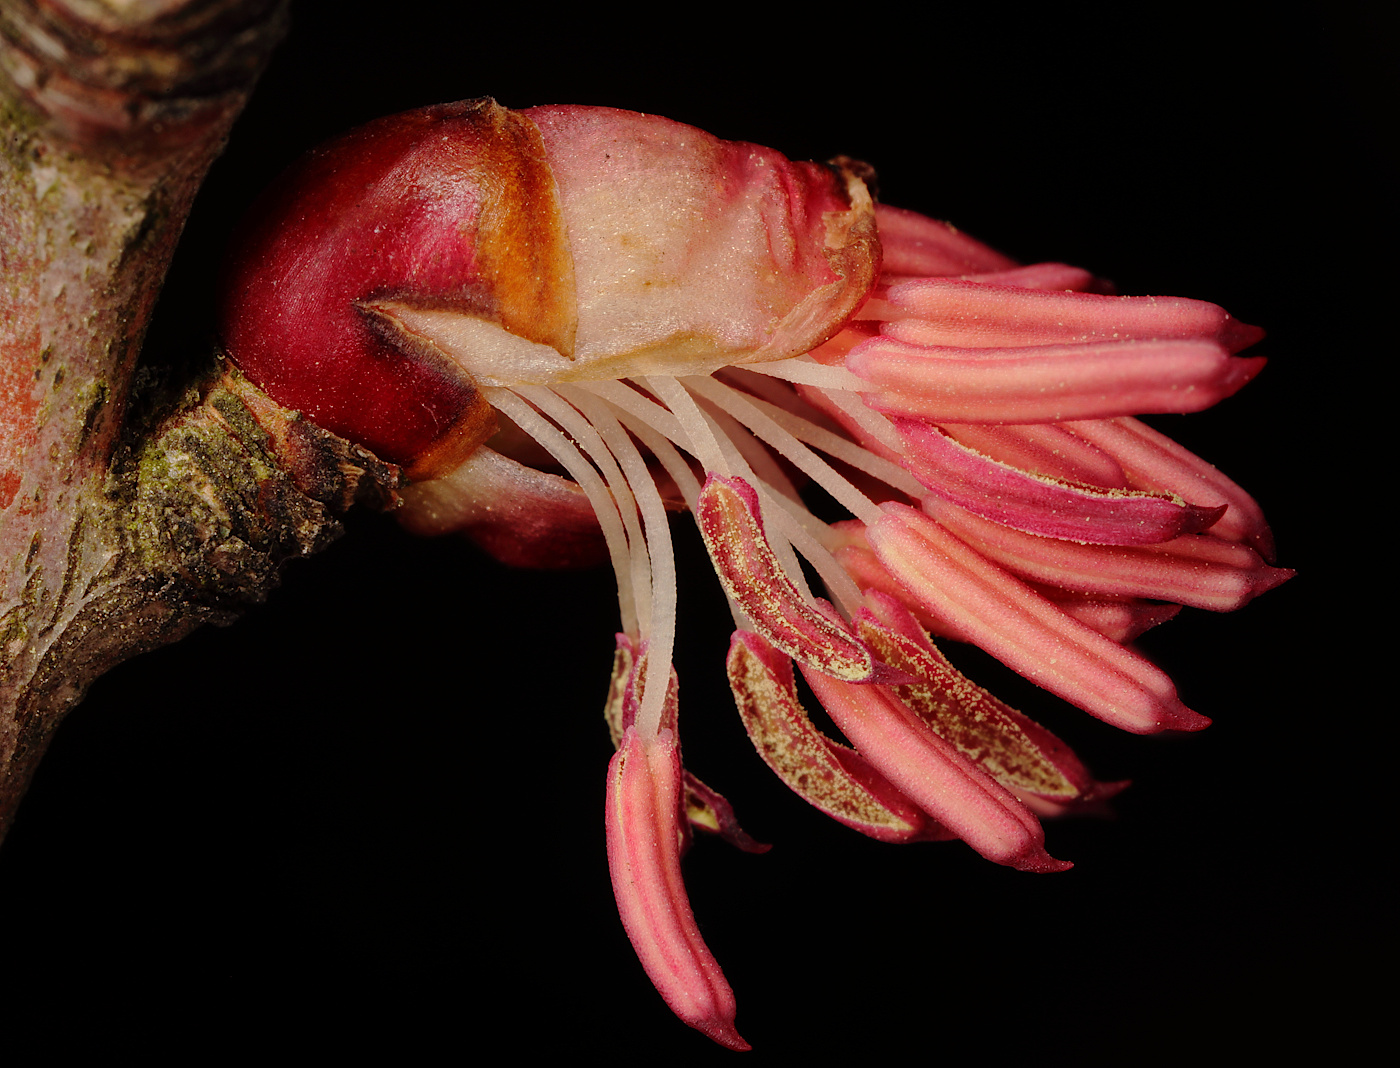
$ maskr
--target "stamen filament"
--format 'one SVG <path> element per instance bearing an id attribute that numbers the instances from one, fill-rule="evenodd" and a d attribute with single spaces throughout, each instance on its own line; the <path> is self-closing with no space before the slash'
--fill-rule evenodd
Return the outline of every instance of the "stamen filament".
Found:
<path id="1" fill-rule="evenodd" d="M 684 385 L 695 393 L 721 406 L 815 481 L 852 514 L 868 524 L 878 521 L 881 514 L 877 506 L 787 430 L 763 412 L 746 395 L 711 378 L 697 376 L 685 379 Z"/>
<path id="2" fill-rule="evenodd" d="M 647 395 L 629 387 L 622 380 L 595 380 L 573 384 L 578 388 L 585 389 L 603 398 L 621 410 L 630 413 L 670 441 L 694 454 L 695 450 L 691 448 L 690 436 L 673 413 Z"/>
<path id="3" fill-rule="evenodd" d="M 637 633 L 636 601 L 633 592 L 628 544 L 615 501 L 598 473 L 571 442 L 552 424 L 511 391 L 503 388 L 488 387 L 485 391 L 489 403 L 512 420 L 555 458 L 568 472 L 584 492 L 593 508 L 602 529 L 617 582 L 621 626 L 625 633 Z"/>
<path id="4" fill-rule="evenodd" d="M 675 633 L 677 602 L 676 572 L 669 523 L 655 482 L 640 453 L 602 400 L 582 390 L 565 392 L 560 390 L 588 418 L 622 467 L 635 495 L 645 527 L 645 545 L 650 563 L 651 593 L 651 631 L 647 640 L 648 661 L 642 703 L 636 719 L 637 730 L 644 739 L 654 737 L 660 729 L 662 712 L 667 690 Z"/>
<path id="5" fill-rule="evenodd" d="M 732 443 L 753 476 L 751 482 L 765 482 L 777 493 L 792 501 L 800 501 L 800 493 L 772 451 L 739 419 L 710 398 L 702 396 L 698 400 L 700 408 L 712 422 L 722 437 Z"/>
<path id="6" fill-rule="evenodd" d="M 809 561 L 817 572 L 832 599 L 845 616 L 850 617 L 860 606 L 862 595 L 854 580 L 844 571 L 823 542 L 823 537 L 832 540 L 829 527 L 814 516 L 797 502 L 793 502 L 774 492 L 760 480 L 755 486 L 764 509 L 764 518 L 770 542 L 787 541 L 796 552 Z M 795 583 L 810 600 L 812 594 L 806 583 L 800 578 Z M 805 577 L 799 568 L 798 575 Z"/>
<path id="7" fill-rule="evenodd" d="M 602 380 L 576 384 L 578 388 L 585 389 L 604 399 L 622 412 L 622 423 L 658 458 L 680 490 L 691 513 L 696 514 L 701 487 L 689 464 L 681 455 L 669 435 L 674 435 L 689 444 L 689 438 L 673 414 L 646 396 L 618 381 Z M 726 592 L 726 598 L 737 629 L 752 628 L 752 623 L 739 605 Z"/>
<path id="8" fill-rule="evenodd" d="M 769 468 L 772 458 L 741 423 L 724 413 L 719 413 L 734 429 L 727 431 L 719 425 L 720 419 L 704 410 L 678 379 L 669 379 L 685 395 L 685 401 L 696 416 L 702 421 L 728 467 L 749 484 L 756 487 L 764 484 L 764 480 L 755 474 L 745 455 L 748 445 L 752 444 L 765 469 Z M 793 546 L 781 527 L 768 533 L 769 544 L 785 574 L 809 603 L 813 597 Z M 759 502 L 764 514 L 786 513 L 785 501 L 796 501 L 796 491 L 791 498 L 770 492 L 771 488 L 759 491 Z"/>
<path id="9" fill-rule="evenodd" d="M 634 415 L 639 420 L 701 459 L 692 442 L 692 437 L 672 413 L 618 382 L 599 381 L 586 384 L 587 388 Z M 691 410 L 704 424 L 711 440 L 728 466 L 752 485 L 762 484 L 764 480 L 756 476 L 729 434 L 716 432 L 713 417 L 704 411 L 675 379 L 668 379 L 679 387 L 687 402 Z M 787 574 L 806 595 L 810 597 L 803 574 L 791 546 L 781 537 L 772 540 L 772 547 Z M 700 488 L 686 466 L 683 483 L 676 470 L 670 472 L 680 485 L 693 487 L 695 497 L 686 496 L 692 511 Z M 771 500 L 765 492 L 760 499 L 767 512 L 775 510 L 782 494 L 774 494 Z M 650 390 L 655 380 L 648 379 L 639 383 Z M 685 465 L 678 455 L 675 459 L 678 468 Z M 736 617 L 736 621 L 742 626 L 746 622 Z"/>
<path id="10" fill-rule="evenodd" d="M 797 384 L 810 385 L 826 391 L 859 391 L 869 387 L 865 380 L 841 367 L 830 366 L 822 364 L 804 356 L 781 361 L 749 365 L 745 369 L 761 374 L 767 375 Z"/>
<path id="11" fill-rule="evenodd" d="M 826 401 L 848 418 L 869 438 L 898 454 L 905 448 L 902 438 L 888 417 L 868 407 L 858 394 L 843 390 L 824 393 Z"/>
<path id="12" fill-rule="evenodd" d="M 641 440 L 648 450 L 656 457 L 676 485 L 689 509 L 693 512 L 700 489 L 700 485 L 689 465 L 672 442 L 653 426 L 640 417 L 629 407 L 620 406 L 611 391 L 599 387 L 619 386 L 621 391 L 635 397 L 642 404 L 650 405 L 659 415 L 663 409 L 619 383 L 610 382 L 573 384 L 575 388 L 593 393 L 617 410 L 615 415 L 626 429 Z"/>
<path id="13" fill-rule="evenodd" d="M 611 492 L 626 531 L 639 637 L 649 638 L 652 630 L 651 608 L 653 602 L 651 586 L 652 573 L 645 542 L 637 516 L 638 507 L 632 489 L 613 456 L 593 425 L 558 394 L 546 387 L 518 386 L 515 393 L 533 404 L 569 432 L 588 454 L 603 476 Z"/>
<path id="14" fill-rule="evenodd" d="M 795 439 L 878 479 L 895 489 L 912 496 L 920 496 L 924 491 L 920 483 L 898 464 L 875 454 L 856 443 L 764 399 L 739 392 L 741 398 L 783 431 L 792 435 Z M 896 434 L 891 435 L 891 448 L 901 452 L 906 447 Z M 890 426 L 890 421 L 882 416 L 876 416 Z M 753 430 L 763 436 L 756 425 Z"/>
<path id="15" fill-rule="evenodd" d="M 699 460 L 706 471 L 728 477 L 737 473 L 729 468 L 725 450 L 687 389 L 674 377 L 651 375 L 640 380 L 669 407 L 686 431 L 690 439 L 690 450 Z M 741 477 L 745 477 L 745 472 L 737 472 Z"/>

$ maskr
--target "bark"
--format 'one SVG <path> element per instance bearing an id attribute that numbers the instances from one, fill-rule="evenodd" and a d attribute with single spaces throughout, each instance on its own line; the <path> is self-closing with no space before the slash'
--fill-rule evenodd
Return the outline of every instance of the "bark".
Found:
<path id="1" fill-rule="evenodd" d="M 275 585 L 280 563 L 324 546 L 340 530 L 335 516 L 357 498 L 391 505 L 398 472 L 278 407 L 216 359 L 189 383 L 133 391 L 138 351 L 163 278 L 195 193 L 284 28 L 285 0 L 0 0 L 0 277 L 0 828 L 2 836 L 55 727 L 96 676 L 127 657 L 176 639 L 203 622 L 222 622 Z"/>

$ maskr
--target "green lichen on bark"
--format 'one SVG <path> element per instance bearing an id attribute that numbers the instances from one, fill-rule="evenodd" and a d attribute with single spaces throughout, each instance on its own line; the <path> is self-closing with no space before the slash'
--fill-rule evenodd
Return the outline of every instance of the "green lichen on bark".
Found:
<path id="1" fill-rule="evenodd" d="M 136 358 L 159 288 L 196 190 L 286 23 L 286 0 L 170 0 L 159 5 L 93 5 L 77 0 L 5 0 L 0 5 L 0 269 L 0 471 L 0 837 L 56 724 L 98 674 L 125 658 L 174 639 L 203 622 L 230 619 L 240 606 L 266 596 L 283 561 L 319 549 L 340 531 L 336 513 L 370 469 L 390 488 L 398 474 L 375 463 L 358 464 L 347 445 L 308 450 L 306 435 L 255 430 L 284 416 L 213 367 L 139 426 L 127 418 Z M 259 409 L 257 418 L 242 417 L 220 391 Z M 320 469 L 307 460 L 340 455 Z M 340 477 L 340 491 L 316 491 Z"/>
<path id="2" fill-rule="evenodd" d="M 273 405 L 231 367 L 211 367 L 208 387 L 193 404 L 188 393 L 149 433 L 137 433 L 114 467 L 106 496 L 118 515 L 133 565 L 150 575 L 164 575 L 190 602 L 230 609 L 263 599 L 276 584 L 279 569 L 285 561 L 320 551 L 343 532 L 338 515 L 362 496 L 382 506 L 392 506 L 399 473 L 351 444 L 301 422 L 297 415 Z M 280 447 L 289 425 L 321 444 L 320 451 Z M 260 419 L 284 426 L 270 430 Z M 347 499 L 347 483 L 355 484 Z"/>
<path id="3" fill-rule="evenodd" d="M 262 601 L 278 585 L 284 564 L 323 549 L 342 533 L 341 515 L 356 502 L 388 509 L 396 505 L 399 470 L 276 405 L 231 367 L 212 359 L 201 378 L 183 389 L 136 398 L 140 413 L 128 422 L 101 493 L 82 496 L 64 547 L 45 556 L 61 561 L 61 575 L 37 563 L 28 575 L 23 596 L 0 616 L 0 650 L 24 649 L 28 657 L 0 661 L 0 689 L 8 689 L 13 713 L 7 743 L 11 768 L 33 768 L 51 732 L 54 718 L 79 701 L 90 683 L 117 663 L 177 639 L 204 623 L 231 623 L 245 606 Z"/>

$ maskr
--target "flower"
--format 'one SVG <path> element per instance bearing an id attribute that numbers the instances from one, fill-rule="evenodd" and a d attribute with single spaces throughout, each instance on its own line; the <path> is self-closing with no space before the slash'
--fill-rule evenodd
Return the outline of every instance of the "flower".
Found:
<path id="1" fill-rule="evenodd" d="M 727 670 L 739 713 L 758 753 L 791 789 L 834 819 L 884 842 L 960 839 L 991 861 L 1036 873 L 1068 868 L 1047 852 L 1040 819 L 1102 802 L 1122 785 L 1099 783 L 1057 737 L 960 675 L 931 638 L 973 642 L 1050 692 L 1127 731 L 1200 730 L 1209 720 L 1183 706 L 1170 679 L 1127 644 L 1186 605 L 1227 612 L 1286 579 L 1259 507 L 1234 483 L 1133 416 L 1204 409 L 1240 389 L 1264 363 L 1239 354 L 1263 335 L 1201 300 L 1115 296 L 1109 283 L 1061 263 L 1023 267 L 942 223 L 871 201 L 863 164 L 803 164 L 656 117 L 599 108 L 557 107 L 514 112 L 477 100 L 382 119 L 314 152 L 264 197 L 232 256 L 225 281 L 221 333 L 235 362 L 273 397 L 407 468 L 404 523 L 423 533 L 463 531 L 508 563 L 557 567 L 606 556 L 616 572 L 621 623 L 606 711 L 615 747 L 605 789 L 609 864 L 622 921 L 646 971 L 677 1016 L 729 1048 L 748 1048 L 735 1029 L 735 998 L 694 922 L 679 861 L 694 826 L 757 852 L 725 800 L 682 766 L 673 653 L 678 605 L 670 514 L 692 514 L 735 616 Z M 793 664 L 849 743 L 822 735 L 803 709 Z M 827 497 L 852 518 L 825 523 L 808 502 Z"/>

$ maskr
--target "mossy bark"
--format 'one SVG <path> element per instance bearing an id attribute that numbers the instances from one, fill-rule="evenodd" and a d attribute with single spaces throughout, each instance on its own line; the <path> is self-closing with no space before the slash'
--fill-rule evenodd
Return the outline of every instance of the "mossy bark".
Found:
<path id="1" fill-rule="evenodd" d="M 340 531 L 336 516 L 357 499 L 391 505 L 398 472 L 281 409 L 216 360 L 193 382 L 131 402 L 137 355 L 169 261 L 198 188 L 284 27 L 285 0 L 154 0 L 124 4 L 87 0 L 0 0 L 0 493 L 0 836 L 5 830 L 57 723 L 95 677 L 123 659 L 178 638 L 203 622 L 220 622 L 268 592 L 284 560 L 318 550 Z"/>

